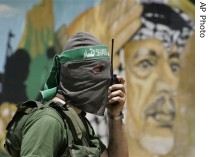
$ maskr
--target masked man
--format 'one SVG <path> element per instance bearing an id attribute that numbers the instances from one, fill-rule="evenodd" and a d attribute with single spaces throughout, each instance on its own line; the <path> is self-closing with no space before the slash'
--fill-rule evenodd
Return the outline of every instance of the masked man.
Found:
<path id="1" fill-rule="evenodd" d="M 105 157 L 109 156 L 120 157 L 124 157 L 128 156 L 128 151 L 123 122 L 122 123 L 123 116 L 122 111 L 125 101 L 125 91 L 124 84 L 125 80 L 118 75 L 117 78 L 120 83 L 116 84 L 110 85 L 111 76 L 110 75 L 110 69 L 111 67 L 108 47 L 100 43 L 100 41 L 90 34 L 85 32 L 80 32 L 72 36 L 68 41 L 64 48 L 63 52 L 55 57 L 52 69 L 48 79 L 45 85 L 45 90 L 41 91 L 44 100 L 43 102 L 43 106 L 47 103 L 55 107 L 43 107 L 35 112 L 30 117 L 25 123 L 22 129 L 21 147 L 20 146 L 19 155 L 17 152 L 13 153 L 13 157 L 18 156 L 22 156 L 26 157 L 33 156 L 47 157 L 58 156 L 78 156 L 82 157 L 87 156 L 100 156 Z M 109 120 L 109 140 L 108 149 L 95 134 L 91 126 L 91 125 L 85 117 L 86 112 L 98 115 L 104 115 L 105 110 L 107 107 L 107 116 Z M 68 126 L 62 118 L 55 108 L 64 108 L 67 117 L 71 117 L 68 124 L 73 124 Z M 13 144 L 17 141 L 9 142 L 7 143 Z M 11 146 L 8 152 L 12 152 Z M 75 129 L 74 125 L 80 126 Z"/>

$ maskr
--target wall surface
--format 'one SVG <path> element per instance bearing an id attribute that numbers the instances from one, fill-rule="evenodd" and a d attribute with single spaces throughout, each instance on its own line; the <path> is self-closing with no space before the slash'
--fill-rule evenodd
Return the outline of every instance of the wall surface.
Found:
<path id="1" fill-rule="evenodd" d="M 165 1 L 159 0 L 144 0 L 140 1 L 130 0 L 81 0 L 77 1 L 71 0 L 34 0 L 28 1 L 20 0 L 18 4 L 15 0 L 0 0 L 0 72 L 0 145 L 1 151 L 0 156 L 7 156 L 3 146 L 6 131 L 6 126 L 13 115 L 16 109 L 15 105 L 28 99 L 41 100 L 40 93 L 49 74 L 54 55 L 62 52 L 62 48 L 68 38 L 75 33 L 79 31 L 86 31 L 92 33 L 105 44 L 111 47 L 111 39 L 115 38 L 114 53 L 114 69 L 117 74 L 122 75 L 126 78 L 127 102 L 124 110 L 125 116 L 125 121 L 130 154 L 131 157 L 194 157 L 195 149 L 195 141 L 194 137 L 195 127 L 195 49 L 194 23 L 195 7 L 193 1 L 187 0 L 169 0 Z M 89 114 L 87 115 L 100 138 L 107 144 L 106 119 Z"/>

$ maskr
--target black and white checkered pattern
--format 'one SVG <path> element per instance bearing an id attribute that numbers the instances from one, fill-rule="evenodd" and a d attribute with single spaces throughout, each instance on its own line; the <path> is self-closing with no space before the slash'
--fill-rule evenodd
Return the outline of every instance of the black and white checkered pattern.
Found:
<path id="1" fill-rule="evenodd" d="M 170 51 L 173 45 L 177 45 L 177 52 L 181 53 L 188 39 L 192 34 L 194 30 L 194 25 L 190 18 L 187 14 L 176 8 L 172 8 L 164 4 L 158 4 L 152 3 L 150 4 L 144 4 L 144 10 L 142 14 L 141 19 L 142 24 L 140 28 L 136 34 L 134 35 L 133 40 L 138 40 L 150 38 L 156 38 L 162 41 L 164 45 L 166 50 Z"/>

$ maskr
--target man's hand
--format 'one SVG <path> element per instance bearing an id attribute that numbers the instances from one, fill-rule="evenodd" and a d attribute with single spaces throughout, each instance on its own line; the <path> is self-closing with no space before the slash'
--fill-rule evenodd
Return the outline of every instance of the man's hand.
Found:
<path id="1" fill-rule="evenodd" d="M 108 156 L 111 157 L 127 157 L 129 156 L 128 147 L 127 143 L 125 130 L 123 122 L 121 118 L 119 119 L 113 119 L 110 117 L 108 118 L 109 128 L 109 138 L 108 149 L 101 155 L 104 157 Z M 109 87 L 109 93 L 108 100 L 109 98 L 109 103 L 108 107 L 107 105 L 108 113 L 115 117 L 119 116 L 121 113 L 123 109 L 125 102 L 126 98 L 126 94 L 124 85 L 125 81 L 123 77 L 119 76 L 117 76 L 119 83 L 113 85 Z"/>
<path id="2" fill-rule="evenodd" d="M 119 76 L 117 76 L 117 78 L 120 83 L 116 84 L 113 84 L 113 85 L 109 87 L 109 93 L 108 100 L 109 98 L 109 103 L 107 107 L 109 114 L 113 115 L 114 116 L 119 116 L 121 111 L 122 111 L 125 103 L 126 98 L 126 94 L 124 85 L 125 81 L 123 77 Z"/>

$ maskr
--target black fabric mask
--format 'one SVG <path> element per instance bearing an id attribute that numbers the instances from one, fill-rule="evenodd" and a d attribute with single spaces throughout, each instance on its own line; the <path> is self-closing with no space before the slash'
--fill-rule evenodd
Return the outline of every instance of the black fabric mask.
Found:
<path id="1" fill-rule="evenodd" d="M 103 115 L 104 113 L 105 107 L 108 103 L 108 89 L 110 81 L 110 60 L 108 59 L 98 59 L 96 60 L 89 60 L 81 62 L 67 62 L 61 65 L 60 76 L 60 83 L 58 88 L 58 92 L 57 96 L 70 102 L 76 107 L 81 110 L 91 113 L 99 115 Z"/>
<path id="2" fill-rule="evenodd" d="M 86 32 L 79 32 L 70 38 L 64 48 L 64 51 L 60 55 L 56 55 L 54 59 L 53 66 L 51 70 L 50 74 L 45 84 L 45 88 L 41 93 L 44 100 L 50 100 L 56 96 L 70 103 L 77 108 L 83 111 L 99 115 L 103 115 L 104 113 L 105 107 L 108 103 L 108 88 L 110 84 L 110 78 L 111 80 L 110 71 L 110 65 L 111 67 L 109 52 L 107 46 L 100 43 L 100 41 L 90 34 Z"/>

